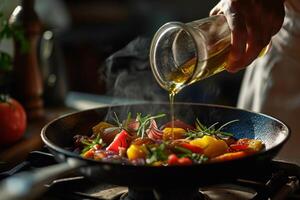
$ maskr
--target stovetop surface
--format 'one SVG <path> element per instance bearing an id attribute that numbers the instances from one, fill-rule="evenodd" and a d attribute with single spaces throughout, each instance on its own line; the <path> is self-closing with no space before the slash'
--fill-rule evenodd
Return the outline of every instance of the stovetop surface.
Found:
<path id="1" fill-rule="evenodd" d="M 195 200 L 202 199 L 208 200 L 209 199 L 228 199 L 232 200 L 257 199 L 261 200 L 262 199 L 300 199 L 299 179 L 300 177 L 300 167 L 293 164 L 282 162 L 272 161 L 272 165 L 274 165 L 276 169 L 268 174 L 264 177 L 253 177 L 249 179 L 245 179 L 237 177 L 235 180 L 229 183 L 215 185 L 199 188 L 199 192 L 196 190 L 196 195 L 190 198 Z M 140 199 L 143 200 L 158 199 L 162 200 L 167 199 L 186 199 L 178 196 L 182 196 L 181 191 L 175 191 L 171 189 L 167 191 L 163 192 L 150 189 L 138 189 L 106 184 L 104 183 L 99 185 L 77 173 L 75 173 L 50 182 L 45 185 L 46 192 L 36 199 L 55 200 L 59 199 L 82 200 L 96 199 L 105 200 L 117 200 L 115 199 L 132 200 Z M 45 148 L 41 151 L 35 151 L 30 153 L 27 160 L 21 163 L 8 171 L 0 173 L 0 180 L 22 171 L 26 171 L 50 165 L 57 163 L 54 158 Z M 151 195 L 143 195 L 146 193 L 151 193 Z"/>

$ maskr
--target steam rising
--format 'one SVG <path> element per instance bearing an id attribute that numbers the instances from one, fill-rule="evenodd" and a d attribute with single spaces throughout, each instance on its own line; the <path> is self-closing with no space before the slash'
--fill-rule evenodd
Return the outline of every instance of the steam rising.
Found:
<path id="1" fill-rule="evenodd" d="M 123 98 L 135 100 L 141 100 L 149 102 L 164 102 L 168 103 L 164 107 L 153 106 L 150 111 L 148 107 L 143 110 L 141 106 L 139 112 L 146 114 L 151 111 L 152 114 L 163 113 L 169 114 L 170 109 L 168 104 L 169 100 L 167 91 L 163 90 L 156 81 L 151 70 L 149 60 L 150 39 L 141 37 L 138 37 L 126 46 L 109 57 L 106 61 L 106 67 L 105 71 L 108 95 L 119 98 Z M 183 89 L 179 94 L 175 96 L 175 102 L 191 102 L 212 103 L 215 98 L 219 96 L 220 90 L 214 79 L 208 79 L 195 84 L 194 84 Z M 178 118 L 184 119 L 193 114 L 188 111 L 178 111 L 175 117 Z M 126 107 L 122 108 L 122 110 L 125 114 L 125 118 L 130 110 Z M 134 115 L 136 114 L 131 111 Z"/>
<path id="2" fill-rule="evenodd" d="M 122 97 L 130 99 L 139 100 L 152 101 L 168 101 L 167 94 L 163 89 L 162 90 L 156 82 L 152 74 L 148 58 L 150 45 L 150 40 L 146 38 L 138 37 L 127 45 L 127 46 L 115 53 L 106 60 L 106 66 L 107 88 L 108 94 L 117 97 Z"/>

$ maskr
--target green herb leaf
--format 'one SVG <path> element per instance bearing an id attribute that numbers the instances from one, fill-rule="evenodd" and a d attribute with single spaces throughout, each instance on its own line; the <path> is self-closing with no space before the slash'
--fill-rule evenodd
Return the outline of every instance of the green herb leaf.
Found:
<path id="1" fill-rule="evenodd" d="M 2 51 L 0 51 L 0 69 L 5 70 L 3 71 L 8 71 L 12 70 L 12 60 L 11 56 L 7 53 Z"/>
<path id="2" fill-rule="evenodd" d="M 219 124 L 219 122 L 217 122 L 208 127 L 208 128 L 201 123 L 197 117 L 196 122 L 196 130 L 191 130 L 186 133 L 187 139 L 191 139 L 200 138 L 204 136 L 205 135 L 225 136 L 233 136 L 233 134 L 231 133 L 226 132 L 222 131 L 221 130 L 225 127 L 232 123 L 239 121 L 240 120 L 234 120 L 227 122 L 219 127 L 218 129 L 215 129 L 215 126 Z"/>
<path id="3" fill-rule="evenodd" d="M 237 120 L 233 120 L 226 123 L 221 126 L 217 129 L 217 133 L 218 132 L 222 131 L 220 130 L 232 123 L 239 121 L 240 120 L 235 119 Z"/>
<path id="4" fill-rule="evenodd" d="M 196 118 L 196 128 L 199 130 L 204 130 L 207 128 L 198 120 L 200 119 Z"/>
<path id="5" fill-rule="evenodd" d="M 194 162 L 199 164 L 204 163 L 208 160 L 208 156 L 207 158 L 204 154 L 199 154 L 193 153 L 187 156 L 194 161 Z"/>
<path id="6" fill-rule="evenodd" d="M 163 143 L 158 146 L 150 148 L 149 151 L 151 153 L 147 154 L 149 155 L 147 159 L 146 160 L 147 164 L 151 164 L 158 161 L 166 161 L 168 158 L 168 154 L 166 152 L 166 145 L 167 144 Z"/>
<path id="7" fill-rule="evenodd" d="M 114 119 L 112 120 L 114 120 L 118 127 L 122 128 L 122 123 L 120 122 L 118 117 L 116 113 L 114 111 Z"/>
<path id="8" fill-rule="evenodd" d="M 125 122 L 124 129 L 128 129 L 128 124 L 130 123 L 131 117 L 131 112 L 129 112 L 127 116 L 127 118 Z"/>
<path id="9" fill-rule="evenodd" d="M 193 152 L 185 148 L 178 146 L 173 147 L 177 150 L 183 152 L 181 153 L 190 154 Z"/>
<path id="10" fill-rule="evenodd" d="M 18 26 L 12 26 L 9 24 L 7 18 L 6 20 L 1 12 L 0 15 L 0 43 L 3 39 L 7 39 L 12 38 L 21 45 L 20 46 L 21 53 L 26 53 L 28 50 L 29 49 L 29 45 L 28 41 L 25 36 L 25 33 L 22 27 Z M 8 71 L 12 69 L 12 57 L 8 54 L 2 51 L 0 53 L 0 69 L 6 71 Z"/>
<path id="11" fill-rule="evenodd" d="M 104 144 L 102 139 L 101 138 L 99 133 L 95 139 L 90 141 L 91 140 L 84 140 L 80 142 L 85 145 L 86 145 L 81 152 L 81 156 L 82 155 L 88 151 L 96 145 L 96 144 L 100 144 L 104 146 L 106 144 Z"/>

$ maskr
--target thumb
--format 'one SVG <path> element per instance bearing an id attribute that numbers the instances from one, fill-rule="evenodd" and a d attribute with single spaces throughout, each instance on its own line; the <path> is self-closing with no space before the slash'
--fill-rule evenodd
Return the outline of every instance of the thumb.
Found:
<path id="1" fill-rule="evenodd" d="M 220 7 L 220 3 L 219 3 L 213 8 L 212 8 L 209 14 L 210 16 L 220 14 L 221 10 Z"/>

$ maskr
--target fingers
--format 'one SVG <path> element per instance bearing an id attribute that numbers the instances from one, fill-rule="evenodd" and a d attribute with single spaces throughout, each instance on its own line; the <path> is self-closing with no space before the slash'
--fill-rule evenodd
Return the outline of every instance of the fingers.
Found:
<path id="1" fill-rule="evenodd" d="M 250 31 L 249 35 L 250 34 L 247 44 L 247 48 L 242 58 L 236 66 L 234 66 L 235 71 L 242 69 L 250 64 L 251 64 L 252 61 L 257 58 L 264 47 L 261 40 L 257 38 L 257 34 L 251 33 Z"/>
<path id="2" fill-rule="evenodd" d="M 227 70 L 231 72 L 235 72 L 249 65 L 253 60 L 257 58 L 264 47 L 268 45 L 273 35 L 278 32 L 282 25 L 284 17 L 284 6 L 282 0 L 222 0 L 211 10 L 210 15 L 213 15 L 223 13 L 227 20 L 232 33 L 231 38 L 231 45 L 232 45 L 228 60 L 228 65 Z"/>
<path id="3" fill-rule="evenodd" d="M 243 18 L 243 14 L 239 19 L 244 21 L 246 23 L 244 24 L 238 24 L 238 31 L 239 30 L 236 35 L 237 39 L 236 41 L 232 40 L 232 46 L 234 47 L 235 43 L 235 42 L 240 44 L 235 46 L 240 46 L 239 50 L 236 50 L 232 47 L 232 52 L 230 53 L 228 65 L 228 71 L 232 72 L 236 72 L 250 64 L 259 54 L 262 49 L 263 49 L 265 40 L 265 36 L 264 34 L 265 32 L 260 24 L 258 18 L 260 16 L 254 13 L 253 14 L 249 14 Z M 236 51 L 239 51 L 240 54 L 238 56 L 240 57 L 235 57 L 235 59 L 232 58 L 234 54 L 232 54 Z M 241 32 L 243 33 L 238 33 Z"/>
<path id="4" fill-rule="evenodd" d="M 229 66 L 228 70 L 232 72 L 236 72 L 236 67 L 239 61 L 242 57 L 245 52 L 246 48 L 247 37 L 247 33 L 246 26 L 243 19 L 243 16 L 238 13 L 233 13 L 228 21 L 229 25 L 230 26 L 232 31 L 231 36 L 231 43 L 232 45 L 230 53 L 228 59 L 228 66 Z"/>

